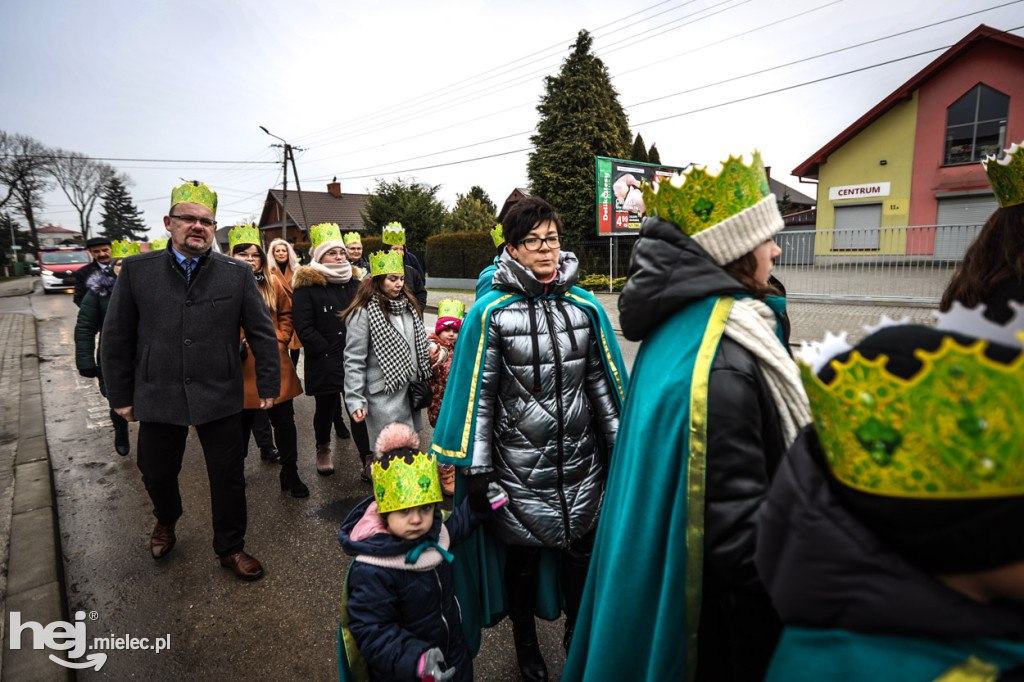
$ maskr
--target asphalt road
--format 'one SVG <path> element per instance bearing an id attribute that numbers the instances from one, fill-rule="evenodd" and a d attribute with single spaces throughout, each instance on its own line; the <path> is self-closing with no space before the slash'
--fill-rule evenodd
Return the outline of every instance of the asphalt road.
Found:
<path id="1" fill-rule="evenodd" d="M 122 458 L 115 453 L 105 400 L 100 396 L 95 381 L 79 377 L 74 368 L 73 328 L 77 311 L 68 294 L 44 296 L 40 291 L 27 298 L 37 319 L 47 437 L 55 474 L 70 612 L 85 611 L 88 638 L 108 636 L 165 639 L 167 650 L 111 650 L 102 669 L 78 671 L 79 680 L 120 679 L 336 680 L 337 630 L 340 597 L 348 563 L 335 538 L 346 512 L 372 492 L 358 477 L 358 458 L 351 440 L 335 441 L 336 475 L 322 478 L 315 473 L 312 425 L 313 399 L 305 396 L 296 399 L 300 474 L 311 489 L 310 497 L 300 501 L 280 492 L 276 466 L 262 463 L 253 443 L 246 464 L 249 527 L 246 549 L 262 561 L 267 575 L 256 583 L 244 583 L 219 566 L 212 548 L 209 493 L 202 454 L 193 431 L 190 436 L 180 480 L 185 513 L 177 525 L 178 544 L 169 556 L 159 563 L 150 558 L 147 541 L 155 519 L 133 457 L 137 425 L 132 425 L 133 454 Z M 501 682 L 519 680 L 508 620 L 484 633 L 483 647 L 475 663 L 475 679 Z M 562 623 L 541 623 L 542 646 L 553 679 L 558 679 L 565 658 L 561 646 Z M 633 344 L 626 344 L 627 362 L 632 363 Z M 429 428 L 421 435 L 428 442 Z"/>

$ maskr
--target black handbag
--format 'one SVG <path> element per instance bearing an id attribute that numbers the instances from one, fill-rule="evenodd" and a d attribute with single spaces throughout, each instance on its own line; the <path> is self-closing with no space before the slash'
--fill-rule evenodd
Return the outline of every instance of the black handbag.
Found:
<path id="1" fill-rule="evenodd" d="M 416 411 L 428 408 L 432 401 L 433 395 L 429 381 L 421 379 L 410 382 L 408 392 L 410 406 L 413 411 Z"/>

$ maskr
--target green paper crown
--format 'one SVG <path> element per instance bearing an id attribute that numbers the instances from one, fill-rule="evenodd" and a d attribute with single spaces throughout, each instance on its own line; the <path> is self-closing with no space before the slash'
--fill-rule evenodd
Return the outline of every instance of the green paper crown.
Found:
<path id="1" fill-rule="evenodd" d="M 391 222 L 386 225 L 382 232 L 382 240 L 384 244 L 393 245 L 404 245 L 406 238 L 405 231 L 400 222 Z"/>
<path id="2" fill-rule="evenodd" d="M 443 499 L 439 480 L 436 460 L 432 455 L 420 452 L 413 454 L 409 451 L 383 460 L 375 458 L 371 467 L 375 498 L 378 506 L 378 512 L 385 513 L 439 502 Z"/>
<path id="3" fill-rule="evenodd" d="M 248 225 L 239 225 L 232 227 L 228 234 L 229 242 L 229 253 L 233 252 L 236 245 L 245 244 L 261 246 L 259 229 L 253 224 Z"/>
<path id="4" fill-rule="evenodd" d="M 463 319 L 465 315 L 466 307 L 464 302 L 453 299 L 443 299 L 438 304 L 437 318 L 439 319 L 447 317 L 452 318 Z"/>
<path id="5" fill-rule="evenodd" d="M 340 229 L 338 225 L 334 223 L 323 223 L 314 225 L 310 228 L 309 232 L 312 250 L 314 250 L 327 241 L 342 241 Z"/>
<path id="6" fill-rule="evenodd" d="M 807 364 L 799 365 L 822 447 L 834 476 L 848 487 L 877 495 L 901 498 L 972 499 L 1024 495 L 1024 449 L 1020 443 L 1024 427 L 1024 352 L 1008 365 L 985 358 L 986 340 L 962 347 L 948 336 L 934 353 L 919 349 L 914 353 L 924 366 L 909 381 L 893 375 L 884 368 L 889 359 L 883 355 L 869 361 L 854 350 L 846 362 L 830 361 L 836 375 L 829 386 L 820 381 Z"/>
<path id="7" fill-rule="evenodd" d="M 344 233 L 343 241 L 346 246 L 355 243 L 361 244 L 361 237 L 359 233 L 355 232 Z"/>
<path id="8" fill-rule="evenodd" d="M 709 175 L 704 168 L 694 168 L 684 174 L 684 182 L 679 188 L 671 181 L 662 181 L 655 187 L 645 182 L 642 189 L 645 205 L 649 214 L 658 216 L 676 224 L 687 234 L 692 236 L 721 222 L 753 206 L 770 194 L 768 179 L 760 153 L 755 150 L 751 166 L 744 165 L 741 158 L 730 157 L 723 165 L 722 171 L 716 176 Z"/>
<path id="9" fill-rule="evenodd" d="M 981 162 L 991 185 L 1001 207 L 1009 207 L 1024 203 L 1024 151 L 1015 143 L 1005 150 L 1002 160 L 992 156 L 987 157 Z"/>
<path id="10" fill-rule="evenodd" d="M 150 250 L 161 250 L 166 249 L 168 240 L 163 238 L 157 238 L 159 239 L 154 239 L 149 242 L 150 246 Z"/>
<path id="11" fill-rule="evenodd" d="M 405 271 L 402 255 L 396 252 L 390 251 L 382 251 L 373 253 L 369 257 L 372 278 L 379 275 L 392 274 L 399 274 L 404 275 Z"/>
<path id="12" fill-rule="evenodd" d="M 495 226 L 490 232 L 494 246 L 497 247 L 501 246 L 505 241 L 503 233 L 503 227 L 500 223 L 495 225 Z"/>
<path id="13" fill-rule="evenodd" d="M 137 242 L 114 240 L 111 244 L 111 254 L 112 258 L 124 258 L 141 253 L 141 247 Z"/>
<path id="14" fill-rule="evenodd" d="M 217 202 L 217 194 L 211 190 L 204 184 L 202 184 L 197 181 L 193 181 L 179 186 L 172 191 L 171 204 L 171 208 L 180 203 L 187 202 L 195 203 L 205 206 L 210 209 L 212 213 L 216 214 Z"/>

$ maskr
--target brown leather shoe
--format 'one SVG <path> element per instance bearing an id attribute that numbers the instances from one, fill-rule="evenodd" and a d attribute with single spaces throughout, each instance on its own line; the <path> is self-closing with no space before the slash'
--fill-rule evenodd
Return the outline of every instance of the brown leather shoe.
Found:
<path id="1" fill-rule="evenodd" d="M 161 559 L 169 553 L 175 545 L 176 541 L 175 528 L 174 524 L 165 526 L 157 523 L 152 531 L 150 541 L 150 547 L 153 558 L 157 560 Z"/>
<path id="2" fill-rule="evenodd" d="M 231 569 L 239 579 L 249 581 L 254 581 L 263 577 L 264 573 L 263 569 L 259 561 L 254 557 L 242 551 L 241 551 L 226 557 L 220 557 L 220 563 L 222 567 Z"/>

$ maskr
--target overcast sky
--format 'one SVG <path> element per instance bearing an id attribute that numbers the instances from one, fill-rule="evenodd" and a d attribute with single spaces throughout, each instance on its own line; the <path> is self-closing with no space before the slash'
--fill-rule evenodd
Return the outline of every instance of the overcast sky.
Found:
<path id="1" fill-rule="evenodd" d="M 813 197 L 814 185 L 799 184 L 790 171 L 959 39 L 982 23 L 1024 36 L 1024 0 L 675 0 L 627 3 L 602 0 L 520 0 L 516 2 L 257 0 L 248 1 L 8 0 L 0 4 L 0 103 L 0 130 L 31 135 L 44 144 L 102 157 L 145 160 L 110 162 L 133 179 L 132 198 L 145 212 L 152 237 L 160 236 L 171 189 L 183 179 L 201 179 L 219 193 L 218 221 L 223 225 L 258 218 L 268 188 L 281 185 L 280 152 L 259 125 L 301 148 L 296 161 L 303 189 L 323 191 L 335 175 L 346 192 L 368 193 L 378 178 L 406 177 L 441 187 L 440 197 L 450 208 L 456 196 L 479 184 L 499 207 L 515 186 L 527 186 L 526 163 L 544 76 L 556 73 L 581 28 L 593 33 L 595 51 L 608 68 L 633 132 L 657 145 L 665 165 L 710 164 L 759 148 L 774 177 Z M 48 194 L 40 222 L 78 229 L 77 213 L 58 191 Z M 168 160 L 226 161 L 231 163 L 172 163 Z"/>

